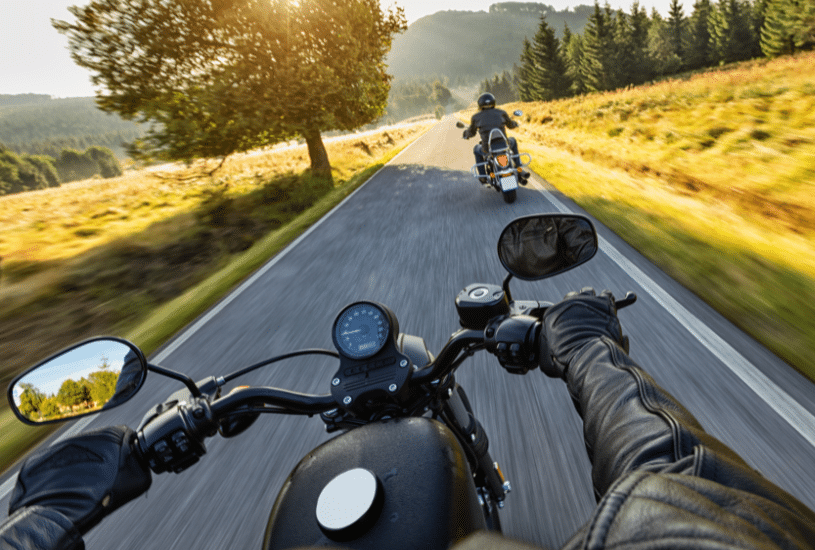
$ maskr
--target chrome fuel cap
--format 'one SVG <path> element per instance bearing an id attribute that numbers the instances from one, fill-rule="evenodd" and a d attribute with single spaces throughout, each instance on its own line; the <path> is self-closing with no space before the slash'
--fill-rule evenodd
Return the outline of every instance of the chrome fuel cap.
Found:
<path id="1" fill-rule="evenodd" d="M 364 468 L 355 468 L 338 475 L 325 486 L 319 496 L 316 508 L 316 515 L 318 523 L 323 531 L 329 536 L 336 535 L 344 537 L 366 529 L 377 518 L 382 506 L 382 487 L 375 474 Z"/>

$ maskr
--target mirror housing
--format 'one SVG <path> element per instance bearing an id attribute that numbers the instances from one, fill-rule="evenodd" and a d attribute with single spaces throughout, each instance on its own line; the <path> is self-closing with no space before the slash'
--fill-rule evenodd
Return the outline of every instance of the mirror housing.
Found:
<path id="1" fill-rule="evenodd" d="M 571 214 L 542 214 L 517 218 L 505 227 L 498 241 L 498 255 L 502 264 L 509 273 L 522 280 L 538 280 L 560 274 L 586 262 L 594 256 L 599 248 L 596 231 L 590 220 L 584 216 Z"/>
<path id="2" fill-rule="evenodd" d="M 514 116 L 518 116 L 518 117 L 523 115 L 523 112 L 520 110 L 515 110 L 513 113 Z"/>
<path id="3" fill-rule="evenodd" d="M 140 349 L 129 341 L 113 337 L 96 337 L 68 347 L 44 360 L 15 378 L 8 388 L 8 399 L 13 412 L 22 422 L 32 425 L 37 425 L 68 421 L 115 407 L 127 401 L 137 393 L 146 379 L 147 361 Z"/>
<path id="4" fill-rule="evenodd" d="M 460 121 L 457 121 L 456 123 L 456 127 L 459 128 L 465 128 L 465 124 Z"/>

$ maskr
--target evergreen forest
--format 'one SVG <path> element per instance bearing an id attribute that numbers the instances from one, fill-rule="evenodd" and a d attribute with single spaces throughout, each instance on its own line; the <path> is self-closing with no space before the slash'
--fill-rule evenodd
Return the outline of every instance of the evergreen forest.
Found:
<path id="1" fill-rule="evenodd" d="M 668 17 L 663 17 L 654 10 L 649 14 L 635 2 L 629 13 L 596 4 L 581 35 L 565 25 L 560 39 L 545 15 L 541 17 L 538 29 L 532 39 L 524 39 L 520 63 L 512 79 L 517 94 L 512 98 L 524 101 L 544 101 L 586 93 L 611 90 L 644 83 L 682 72 L 694 71 L 761 57 L 775 57 L 812 49 L 815 45 L 815 0 L 696 0 L 688 14 L 679 0 L 672 0 Z M 499 81 L 495 79 L 482 82 L 482 90 L 491 91 Z"/>

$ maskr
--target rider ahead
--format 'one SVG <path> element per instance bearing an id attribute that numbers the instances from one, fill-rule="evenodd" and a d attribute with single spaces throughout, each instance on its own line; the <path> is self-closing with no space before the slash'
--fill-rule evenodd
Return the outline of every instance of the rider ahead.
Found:
<path id="1" fill-rule="evenodd" d="M 488 150 L 490 133 L 493 129 L 500 129 L 503 135 L 506 136 L 506 128 L 515 129 L 519 124 L 511 119 L 505 110 L 496 108 L 496 100 L 492 93 L 484 93 L 477 100 L 479 111 L 474 114 L 469 127 L 464 130 L 463 137 L 469 139 L 480 133 L 481 142 L 474 147 L 473 151 L 481 183 L 488 183 L 484 166 L 484 151 Z M 521 168 L 516 138 L 508 138 L 512 154 L 513 165 L 517 168 Z M 525 170 L 519 173 L 519 180 L 522 185 L 526 184 L 530 174 Z"/>
<path id="2" fill-rule="evenodd" d="M 548 376 L 564 380 L 583 423 L 586 447 L 592 464 L 592 479 L 598 504 L 589 521 L 565 544 L 564 550 L 737 549 L 815 549 L 815 512 L 759 474 L 732 450 L 704 431 L 692 414 L 642 370 L 628 355 L 628 338 L 623 335 L 612 295 L 586 289 L 570 295 L 544 313 L 540 342 L 540 369 Z M 82 535 L 118 507 L 145 492 L 152 482 L 150 472 L 136 457 L 132 447 L 133 431 L 121 425 L 74 436 L 35 453 L 23 465 L 9 503 L 10 518 L 0 525 L 0 549 L 83 550 Z M 456 544 L 454 550 L 520 550 L 534 547 L 480 531 Z"/>

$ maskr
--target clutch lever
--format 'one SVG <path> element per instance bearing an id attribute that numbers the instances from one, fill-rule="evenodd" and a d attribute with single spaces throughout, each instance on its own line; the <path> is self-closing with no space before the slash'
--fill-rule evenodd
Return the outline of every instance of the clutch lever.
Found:
<path id="1" fill-rule="evenodd" d="M 619 300 L 615 300 L 615 306 L 617 310 L 618 310 L 631 305 L 635 303 L 637 299 L 637 295 L 631 291 L 627 291 L 625 298 Z"/>

